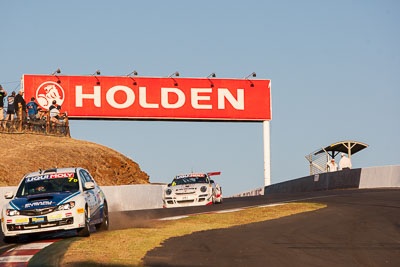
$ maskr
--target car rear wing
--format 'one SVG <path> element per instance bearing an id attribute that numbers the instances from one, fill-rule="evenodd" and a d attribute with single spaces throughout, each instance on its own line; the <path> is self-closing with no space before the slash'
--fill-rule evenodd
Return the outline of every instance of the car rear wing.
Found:
<path id="1" fill-rule="evenodd" d="M 206 174 L 210 176 L 221 175 L 221 172 L 209 172 L 211 173 L 208 173 Z"/>

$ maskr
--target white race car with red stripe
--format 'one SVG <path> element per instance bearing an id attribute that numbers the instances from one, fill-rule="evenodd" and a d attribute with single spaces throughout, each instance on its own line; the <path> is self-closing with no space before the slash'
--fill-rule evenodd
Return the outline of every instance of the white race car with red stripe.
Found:
<path id="1" fill-rule="evenodd" d="M 210 205 L 216 203 L 222 203 L 223 199 L 221 186 L 213 181 L 209 176 L 216 175 L 220 175 L 220 172 L 215 172 L 213 173 L 194 173 L 177 175 L 164 191 L 163 194 L 163 202 L 165 208 L 174 207 L 191 206 Z"/>

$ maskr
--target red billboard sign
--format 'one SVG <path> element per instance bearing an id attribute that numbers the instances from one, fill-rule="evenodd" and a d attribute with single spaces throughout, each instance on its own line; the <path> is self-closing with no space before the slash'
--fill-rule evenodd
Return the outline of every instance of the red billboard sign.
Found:
<path id="1" fill-rule="evenodd" d="M 132 119 L 148 119 L 219 120 L 262 121 L 271 119 L 270 80 L 224 79 L 190 78 L 163 78 L 129 77 L 79 76 L 27 75 L 23 75 L 23 86 L 26 102 L 30 101 L 30 97 L 35 97 L 39 105 L 44 109 L 48 109 L 54 99 L 62 106 L 62 112 L 67 111 L 69 118 Z"/>

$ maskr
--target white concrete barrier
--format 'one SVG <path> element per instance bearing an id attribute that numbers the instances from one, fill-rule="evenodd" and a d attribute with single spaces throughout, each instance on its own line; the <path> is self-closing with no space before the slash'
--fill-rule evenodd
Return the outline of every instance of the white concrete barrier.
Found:
<path id="1" fill-rule="evenodd" d="M 228 197 L 226 198 L 242 197 L 255 196 L 264 195 L 264 187 L 260 187 L 262 188 L 258 188 L 251 190 L 239 193 L 240 194 L 235 194 Z"/>
<path id="2" fill-rule="evenodd" d="M 108 200 L 109 211 L 125 211 L 132 210 L 151 209 L 162 208 L 163 204 L 162 200 L 162 196 L 163 188 L 167 185 L 155 185 L 148 184 L 144 185 L 133 185 L 111 186 L 100 186 L 106 196 L 107 202 Z M 13 187 L 0 187 L 0 209 L 2 209 L 4 204 L 8 202 L 4 197 L 6 192 L 13 192 L 15 195 L 17 187 L 15 186 Z"/>
<path id="3" fill-rule="evenodd" d="M 125 211 L 132 210 L 151 209 L 162 208 L 163 204 L 162 199 L 163 188 L 167 185 L 124 185 L 122 186 L 103 186 L 101 187 L 103 191 L 106 196 L 109 206 L 109 211 Z"/>
<path id="4" fill-rule="evenodd" d="M 400 187 L 400 166 L 385 166 L 375 167 L 363 168 L 361 171 L 360 182 L 359 189 L 371 188 Z"/>
<path id="5" fill-rule="evenodd" d="M 362 189 L 377 188 L 400 188 L 400 165 L 394 166 L 381 166 L 339 171 L 335 172 L 324 173 L 317 175 L 308 176 L 271 185 L 272 186 L 265 187 L 264 194 L 299 192 L 306 192 L 350 188 L 358 188 Z"/>

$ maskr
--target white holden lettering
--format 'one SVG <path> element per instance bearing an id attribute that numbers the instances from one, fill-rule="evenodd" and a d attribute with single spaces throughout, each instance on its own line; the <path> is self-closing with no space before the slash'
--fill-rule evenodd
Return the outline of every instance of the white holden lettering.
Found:
<path id="1" fill-rule="evenodd" d="M 244 110 L 244 89 L 237 89 L 237 99 L 235 99 L 235 98 L 228 89 L 220 88 L 218 90 L 218 109 L 225 109 L 225 99 L 237 110 Z"/>
<path id="2" fill-rule="evenodd" d="M 170 109 L 174 109 L 182 107 L 185 103 L 185 95 L 180 89 L 176 88 L 161 88 L 161 105 L 165 108 Z M 172 104 L 170 103 L 169 102 L 169 94 L 172 93 L 176 94 L 178 98 L 177 102 Z"/>
<path id="3" fill-rule="evenodd" d="M 211 93 L 213 89 L 209 88 L 191 88 L 191 103 L 193 108 L 198 109 L 212 109 L 212 105 L 200 104 L 199 103 L 200 100 L 205 101 L 210 101 L 211 98 L 210 95 L 199 95 L 199 93 Z"/>
<path id="4" fill-rule="evenodd" d="M 135 99 L 135 95 L 132 89 L 126 86 L 114 86 L 107 91 L 106 96 L 107 101 L 111 106 L 115 108 L 120 109 L 126 108 L 130 106 L 134 103 Z M 126 95 L 126 100 L 124 103 L 120 103 L 122 104 L 116 102 L 114 96 L 117 91 L 123 91 Z"/>
<path id="5" fill-rule="evenodd" d="M 161 103 L 147 103 L 147 87 L 139 87 L 139 104 L 141 108 L 157 109 L 161 106 L 167 109 L 178 109 L 185 105 L 186 101 L 186 96 L 184 92 L 177 88 L 161 88 Z M 112 107 L 118 109 L 122 109 L 130 107 L 135 103 L 135 92 L 127 86 L 117 85 L 109 89 L 106 94 L 106 102 Z M 235 110 L 244 110 L 244 89 L 236 89 L 236 98 L 231 91 L 225 88 L 217 88 L 217 97 L 218 109 L 222 110 L 226 108 L 226 102 L 230 104 Z M 191 88 L 190 95 L 191 106 L 195 109 L 213 109 L 211 102 L 213 88 Z M 83 107 L 83 100 L 93 100 L 94 107 L 101 107 L 101 86 L 93 86 L 93 93 L 82 93 L 82 85 L 76 85 L 76 107 Z M 126 94 L 126 99 L 124 103 L 117 103 L 115 100 L 115 94 L 120 91 Z M 171 103 L 171 99 L 177 99 L 175 103 Z"/>
<path id="6" fill-rule="evenodd" d="M 139 103 L 141 107 L 146 108 L 159 108 L 159 104 L 153 104 L 147 103 L 146 94 L 146 87 L 139 87 Z"/>
<path id="7" fill-rule="evenodd" d="M 93 94 L 83 94 L 82 91 L 82 86 L 76 86 L 76 107 L 83 107 L 83 99 L 93 99 L 94 101 L 94 105 L 97 107 L 101 107 L 101 90 L 100 86 L 94 86 Z"/>

